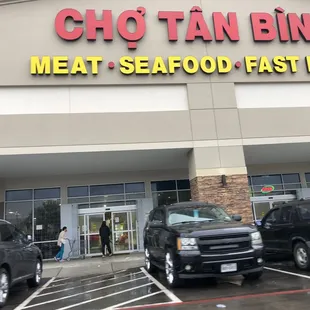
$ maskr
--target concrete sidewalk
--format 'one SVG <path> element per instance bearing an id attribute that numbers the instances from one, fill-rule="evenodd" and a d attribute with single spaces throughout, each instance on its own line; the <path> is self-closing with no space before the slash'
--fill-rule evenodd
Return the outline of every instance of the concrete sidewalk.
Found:
<path id="1" fill-rule="evenodd" d="M 133 254 L 123 255 L 117 255 L 110 257 L 89 258 L 78 260 L 72 260 L 68 262 L 66 261 L 61 263 L 57 262 L 45 262 L 43 268 L 43 278 L 49 278 L 53 277 L 62 278 L 69 278 L 85 276 L 102 274 L 113 273 L 117 271 L 140 267 L 144 265 L 144 254 L 138 253 Z"/>

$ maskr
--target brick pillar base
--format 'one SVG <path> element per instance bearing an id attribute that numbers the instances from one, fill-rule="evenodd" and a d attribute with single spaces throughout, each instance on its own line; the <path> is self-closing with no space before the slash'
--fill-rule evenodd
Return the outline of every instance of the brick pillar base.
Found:
<path id="1" fill-rule="evenodd" d="M 192 201 L 196 201 L 212 203 L 220 205 L 226 208 L 226 210 L 230 215 L 234 214 L 238 214 L 242 216 L 242 223 L 249 223 L 253 221 L 253 217 L 250 199 L 247 175 L 232 175 L 226 177 L 227 185 L 225 186 L 222 185 L 221 176 L 209 176 L 197 177 L 191 180 L 191 189 Z"/>

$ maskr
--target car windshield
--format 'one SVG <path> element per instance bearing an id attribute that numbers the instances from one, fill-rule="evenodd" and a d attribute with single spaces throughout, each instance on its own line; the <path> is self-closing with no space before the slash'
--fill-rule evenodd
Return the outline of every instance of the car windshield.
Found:
<path id="1" fill-rule="evenodd" d="M 189 223 L 198 222 L 228 222 L 232 221 L 231 217 L 220 207 L 209 205 L 211 206 L 201 206 L 197 207 L 193 206 L 183 207 L 179 209 L 173 209 L 168 212 L 168 224 L 173 225 Z"/>

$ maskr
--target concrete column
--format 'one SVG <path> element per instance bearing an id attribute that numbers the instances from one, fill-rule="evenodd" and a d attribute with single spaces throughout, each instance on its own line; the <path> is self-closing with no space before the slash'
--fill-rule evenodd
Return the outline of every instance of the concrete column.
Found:
<path id="1" fill-rule="evenodd" d="M 3 179 L 0 179 L 0 219 L 4 219 L 5 213 L 4 215 L 5 211 L 5 184 Z"/>
<path id="2" fill-rule="evenodd" d="M 146 181 L 145 184 L 145 192 L 146 198 L 152 198 L 151 182 L 150 181 Z"/>
<path id="3" fill-rule="evenodd" d="M 244 158 L 243 146 L 219 146 L 217 147 L 204 147 L 194 148 L 189 154 L 189 176 L 191 184 L 192 200 L 213 203 L 224 206 L 229 214 L 240 214 L 243 218 L 243 222 L 249 222 L 253 220 L 252 208 L 251 207 L 248 183 L 247 178 L 247 171 Z M 226 180 L 226 183 L 221 181 Z"/>

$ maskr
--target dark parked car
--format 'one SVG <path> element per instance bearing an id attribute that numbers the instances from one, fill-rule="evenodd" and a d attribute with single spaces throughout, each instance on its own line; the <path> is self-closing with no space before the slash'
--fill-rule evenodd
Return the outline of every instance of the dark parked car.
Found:
<path id="1" fill-rule="evenodd" d="M 265 248 L 266 255 L 272 255 L 276 254 L 287 255 L 293 255 L 296 266 L 302 270 L 310 270 L 310 200 L 305 200 L 301 201 L 297 201 L 281 204 L 274 204 L 274 207 L 265 215 L 261 221 L 256 221 L 258 228 L 261 233 Z"/>
<path id="2" fill-rule="evenodd" d="M 0 219 L 0 308 L 6 304 L 9 294 L 10 288 L 14 285 L 23 281 L 27 281 L 29 287 L 35 287 L 40 284 L 42 272 L 42 255 L 40 250 L 36 246 L 31 243 L 30 237 L 28 237 L 8 222 Z"/>
<path id="3" fill-rule="evenodd" d="M 254 280 L 260 278 L 263 272 L 263 246 L 260 234 L 254 225 L 244 225 L 240 223 L 241 217 L 236 215 L 231 217 L 221 208 L 215 205 L 197 202 L 189 202 L 155 208 L 150 214 L 144 230 L 145 265 L 148 272 L 153 272 L 156 267 L 165 271 L 167 280 L 171 287 L 179 286 L 184 279 L 197 278 L 218 277 L 230 275 L 242 275 L 246 278 Z"/>

